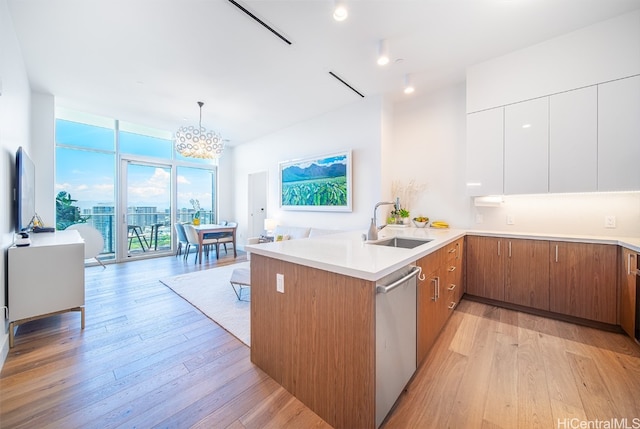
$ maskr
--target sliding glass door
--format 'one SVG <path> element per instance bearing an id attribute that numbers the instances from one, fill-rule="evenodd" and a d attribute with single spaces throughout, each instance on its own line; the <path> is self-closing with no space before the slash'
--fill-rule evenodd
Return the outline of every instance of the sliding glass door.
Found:
<path id="1" fill-rule="evenodd" d="M 121 159 L 121 179 L 120 183 L 121 207 L 119 231 L 122 260 L 133 258 L 154 256 L 171 253 L 173 248 L 172 198 L 172 167 L 168 164 L 136 161 L 129 159 Z"/>

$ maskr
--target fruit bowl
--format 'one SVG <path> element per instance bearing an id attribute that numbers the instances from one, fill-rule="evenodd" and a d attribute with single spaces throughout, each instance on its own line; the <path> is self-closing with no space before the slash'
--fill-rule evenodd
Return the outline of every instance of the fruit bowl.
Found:
<path id="1" fill-rule="evenodd" d="M 428 224 L 429 220 L 428 218 L 422 217 L 416 217 L 418 218 L 413 218 L 412 221 L 416 227 L 420 228 L 424 228 Z"/>

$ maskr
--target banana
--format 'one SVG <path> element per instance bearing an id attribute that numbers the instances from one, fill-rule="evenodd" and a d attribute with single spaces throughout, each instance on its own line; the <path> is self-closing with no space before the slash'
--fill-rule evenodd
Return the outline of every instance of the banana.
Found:
<path id="1" fill-rule="evenodd" d="M 443 221 L 434 221 L 430 223 L 433 228 L 448 228 L 449 226 L 449 224 L 447 222 Z"/>

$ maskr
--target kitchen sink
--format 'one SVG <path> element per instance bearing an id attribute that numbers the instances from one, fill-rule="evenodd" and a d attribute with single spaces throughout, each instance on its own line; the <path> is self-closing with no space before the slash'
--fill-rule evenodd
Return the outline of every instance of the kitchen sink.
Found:
<path id="1" fill-rule="evenodd" d="M 391 247 L 395 247 L 408 249 L 412 249 L 423 244 L 430 242 L 432 239 L 406 238 L 404 237 L 394 237 L 392 238 L 369 243 L 371 244 Z"/>

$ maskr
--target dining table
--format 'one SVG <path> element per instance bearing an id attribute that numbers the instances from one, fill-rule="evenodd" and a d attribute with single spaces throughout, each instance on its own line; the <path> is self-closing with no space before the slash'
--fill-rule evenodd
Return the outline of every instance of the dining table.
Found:
<path id="1" fill-rule="evenodd" d="M 237 256 L 236 239 L 236 232 L 237 226 L 233 226 L 216 224 L 202 224 L 198 225 L 194 225 L 194 229 L 197 231 L 199 244 L 198 249 L 198 258 L 200 265 L 202 262 L 202 253 L 204 238 L 205 234 L 214 233 L 231 233 L 234 253 L 234 258 L 238 257 Z"/>

